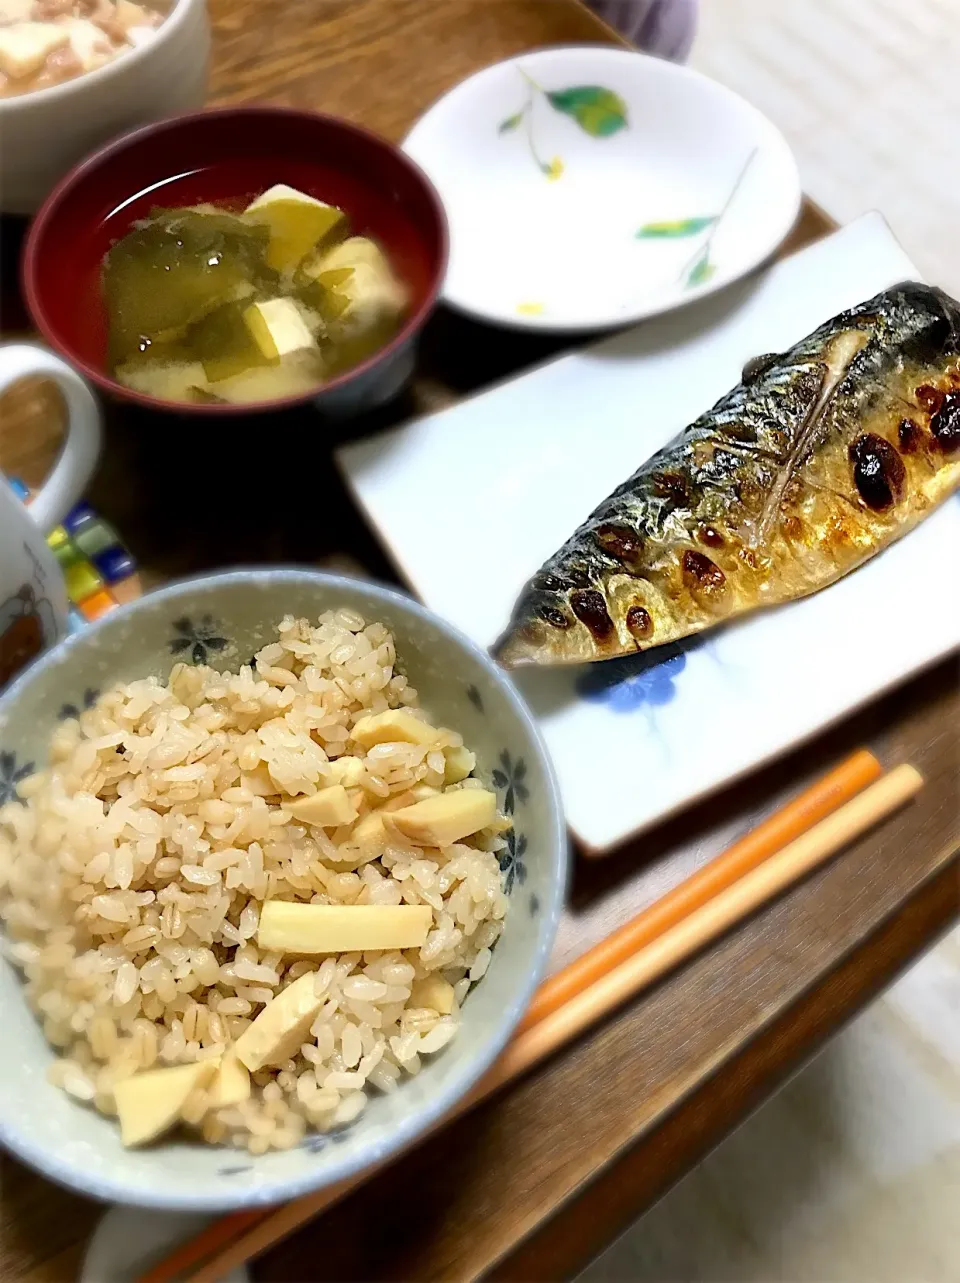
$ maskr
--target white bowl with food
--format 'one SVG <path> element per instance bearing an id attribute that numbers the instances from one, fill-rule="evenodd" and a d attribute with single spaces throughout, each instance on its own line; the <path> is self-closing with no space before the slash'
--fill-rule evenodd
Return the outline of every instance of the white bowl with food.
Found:
<path id="1" fill-rule="evenodd" d="M 57 181 L 89 151 L 133 126 L 202 106 L 206 94 L 210 31 L 205 0 L 0 0 L 0 207 L 5 213 L 26 214 L 34 212 Z"/>
<path id="2" fill-rule="evenodd" d="M 0 923 L 5 961 L 0 978 L 8 1054 L 0 1059 L 0 1141 L 51 1178 L 103 1199 L 169 1209 L 208 1211 L 275 1203 L 348 1177 L 404 1147 L 443 1118 L 499 1054 L 541 978 L 552 944 L 565 884 L 566 836 L 555 781 L 532 718 L 508 679 L 484 652 L 410 599 L 373 584 L 302 570 L 249 570 L 175 584 L 120 609 L 42 657 L 0 699 Z"/>

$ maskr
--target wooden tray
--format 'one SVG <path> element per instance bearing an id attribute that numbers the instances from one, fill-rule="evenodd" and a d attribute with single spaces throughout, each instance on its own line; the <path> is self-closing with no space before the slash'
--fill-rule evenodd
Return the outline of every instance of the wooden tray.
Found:
<path id="1" fill-rule="evenodd" d="M 956 665 L 948 661 L 789 757 L 659 828 L 601 863 L 579 860 L 552 965 L 562 966 L 678 881 L 858 744 L 870 745 L 886 765 L 910 759 L 929 779 L 917 804 L 528 1080 L 440 1134 L 256 1263 L 257 1279 L 473 1279 L 499 1267 L 504 1279 L 564 1276 L 653 1200 L 960 912 L 956 861 L 960 847 L 957 738 L 960 698 Z M 90 501 L 121 532 L 151 582 L 208 568 L 255 562 L 300 561 L 392 577 L 375 542 L 343 491 L 329 457 L 330 437 L 312 413 L 198 428 L 187 420 L 109 407 L 104 459 Z M 215 31 L 214 97 L 221 102 L 267 100 L 340 113 L 398 139 L 432 99 L 479 66 L 527 49 L 560 41 L 611 41 L 613 35 L 574 0 L 443 0 L 324 0 L 211 0 Z M 449 403 L 558 351 L 551 340 L 492 331 L 442 311 L 428 329 L 418 379 L 399 403 L 350 429 L 358 435 Z M 79 1251 L 100 1210 L 4 1159 L 0 1279 L 58 1280 L 73 1276 Z M 0 403 L 0 463 L 36 482 L 57 440 L 53 394 L 33 387 Z M 830 223 L 809 204 L 785 253 L 821 235 Z M 583 1214 L 546 1222 L 573 1194 L 582 1194 Z M 386 1220 L 376 1238 L 368 1233 L 371 1199 Z M 9 330 L 23 327 L 9 294 L 3 309 Z M 9 264 L 18 228 L 4 227 L 3 258 Z M 285 467 L 286 490 L 267 483 Z M 519 1258 L 508 1254 L 541 1229 Z"/>

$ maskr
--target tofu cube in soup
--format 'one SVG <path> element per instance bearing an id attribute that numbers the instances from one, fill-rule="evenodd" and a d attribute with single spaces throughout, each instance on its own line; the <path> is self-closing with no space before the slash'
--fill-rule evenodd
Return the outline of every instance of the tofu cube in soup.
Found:
<path id="1" fill-rule="evenodd" d="M 301 352 L 315 350 L 315 340 L 296 303 L 292 298 L 279 297 L 250 305 L 245 311 L 245 320 L 258 345 L 268 360 L 273 361 Z"/>
<path id="2" fill-rule="evenodd" d="M 408 305 L 408 291 L 396 275 L 380 247 L 371 238 L 351 237 L 315 258 L 303 271 L 315 288 L 326 292 L 326 301 L 318 305 L 327 322 L 327 332 L 334 346 L 329 362 L 332 370 L 340 370 L 358 362 L 383 345 L 395 331 Z M 303 295 L 309 302 L 310 294 Z"/>

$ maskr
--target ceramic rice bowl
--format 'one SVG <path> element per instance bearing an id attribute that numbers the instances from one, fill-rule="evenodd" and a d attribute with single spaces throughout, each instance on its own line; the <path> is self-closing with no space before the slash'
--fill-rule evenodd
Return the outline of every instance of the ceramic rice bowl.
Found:
<path id="1" fill-rule="evenodd" d="M 458 1036 L 390 1094 L 373 1093 L 357 1121 L 336 1133 L 309 1133 L 296 1148 L 259 1155 L 191 1140 L 185 1131 L 142 1149 L 124 1149 L 116 1123 L 47 1082 L 47 1071 L 55 1056 L 21 993 L 21 975 L 9 962 L 0 962 L 5 1055 L 0 1058 L 0 1139 L 7 1148 L 48 1177 L 100 1199 L 172 1210 L 213 1211 L 278 1203 L 348 1178 L 406 1147 L 444 1117 L 500 1053 L 544 972 L 562 903 L 566 870 L 566 834 L 554 776 L 535 725 L 509 680 L 483 651 L 409 598 L 374 584 L 303 570 L 245 570 L 177 583 L 121 608 L 43 656 L 0 696 L 0 799 L 9 801 L 17 781 L 45 763 L 50 736 L 62 719 L 114 684 L 154 675 L 165 680 L 174 661 L 187 660 L 235 671 L 274 636 L 285 614 L 312 618 L 341 606 L 392 630 L 403 668 L 433 722 L 457 730 L 477 757 L 476 774 L 514 820 L 513 838 L 499 858 L 511 902 L 486 975 L 465 998 Z"/>

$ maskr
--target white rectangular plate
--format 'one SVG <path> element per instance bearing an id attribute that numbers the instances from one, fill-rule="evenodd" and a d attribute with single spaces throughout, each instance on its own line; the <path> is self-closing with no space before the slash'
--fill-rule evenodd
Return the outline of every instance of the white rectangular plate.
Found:
<path id="1" fill-rule="evenodd" d="M 879 215 L 871 214 L 763 273 L 707 301 L 564 357 L 450 409 L 339 451 L 338 461 L 356 497 L 407 581 L 424 602 L 485 646 L 502 632 L 523 583 L 608 493 L 737 382 L 746 359 L 788 347 L 838 312 L 917 272 Z M 960 547 L 960 503 L 952 499 L 907 537 L 853 574 L 813 597 L 749 617 L 683 648 L 665 648 L 631 659 L 565 670 L 520 672 L 517 683 L 538 715 L 558 772 L 570 827 L 588 848 L 600 852 L 783 751 L 960 644 L 960 594 L 947 590 L 942 575 L 944 550 Z"/>

